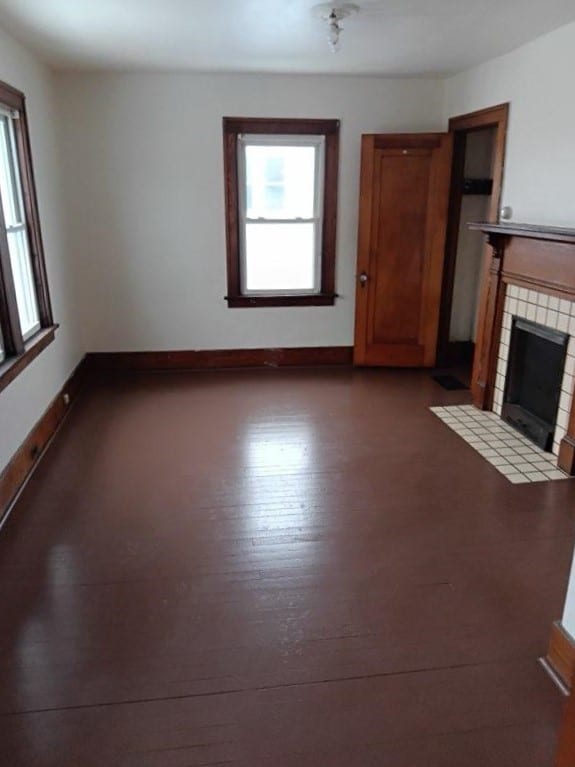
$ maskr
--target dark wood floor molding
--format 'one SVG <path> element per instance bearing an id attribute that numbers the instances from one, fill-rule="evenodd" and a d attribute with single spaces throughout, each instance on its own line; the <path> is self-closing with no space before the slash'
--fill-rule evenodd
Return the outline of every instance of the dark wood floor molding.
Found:
<path id="1" fill-rule="evenodd" d="M 352 347 L 343 346 L 335 347 L 279 348 L 257 349 L 156 351 L 158 352 L 118 352 L 88 353 L 87 358 L 88 369 L 92 372 L 110 370 L 118 371 L 129 370 L 182 370 L 235 368 L 302 366 L 347 366 L 352 364 L 353 354 Z"/>
<path id="2" fill-rule="evenodd" d="M 43 452 L 69 411 L 78 394 L 83 382 L 86 368 L 85 357 L 78 365 L 14 455 L 0 475 L 0 525 L 5 521 L 5 517 L 13 501 L 41 458 Z M 67 394 L 68 401 L 64 400 Z"/>
<path id="3" fill-rule="evenodd" d="M 563 683 L 567 689 L 571 689 L 573 676 L 575 669 L 575 641 L 565 630 L 559 621 L 553 623 L 546 660 Z"/>

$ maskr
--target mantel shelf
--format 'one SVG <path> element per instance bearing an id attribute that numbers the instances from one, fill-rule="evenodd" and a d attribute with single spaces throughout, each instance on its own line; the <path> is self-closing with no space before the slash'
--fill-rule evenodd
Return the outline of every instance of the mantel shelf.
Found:
<path id="1" fill-rule="evenodd" d="M 483 232 L 490 235 L 497 235 L 507 237 L 523 237 L 532 239 L 561 242 L 575 244 L 575 229 L 559 227 L 551 227 L 539 225 L 523 224 L 519 223 L 515 224 L 500 224 L 485 222 L 472 222 L 468 224 L 469 229 Z"/>

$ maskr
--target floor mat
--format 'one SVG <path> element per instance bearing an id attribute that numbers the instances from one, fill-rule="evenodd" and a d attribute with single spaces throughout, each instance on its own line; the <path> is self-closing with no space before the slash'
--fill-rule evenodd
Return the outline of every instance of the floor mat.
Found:
<path id="1" fill-rule="evenodd" d="M 454 376 L 449 374 L 433 374 L 432 379 L 438 383 L 443 388 L 450 391 L 459 390 L 465 390 L 470 388 Z"/>

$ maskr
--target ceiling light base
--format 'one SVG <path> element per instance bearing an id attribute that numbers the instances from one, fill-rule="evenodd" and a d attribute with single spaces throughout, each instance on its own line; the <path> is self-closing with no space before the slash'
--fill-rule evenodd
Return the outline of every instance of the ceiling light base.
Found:
<path id="1" fill-rule="evenodd" d="M 328 30 L 328 42 L 331 50 L 335 53 L 339 47 L 339 40 L 342 29 L 340 22 L 344 19 L 359 12 L 360 8 L 356 4 L 347 3 L 336 5 L 329 3 L 323 3 L 313 7 L 312 11 L 315 17 L 321 19 L 326 22 Z"/>

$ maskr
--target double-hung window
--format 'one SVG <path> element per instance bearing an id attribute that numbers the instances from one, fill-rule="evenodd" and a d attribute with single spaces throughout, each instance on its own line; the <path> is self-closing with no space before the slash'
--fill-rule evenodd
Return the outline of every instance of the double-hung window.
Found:
<path id="1" fill-rule="evenodd" d="M 24 94 L 0 82 L 0 389 L 4 386 L 53 339 L 54 331 L 44 263 L 28 136 Z"/>
<path id="2" fill-rule="evenodd" d="M 228 302 L 230 306 L 328 305 L 334 302 L 336 202 L 337 184 L 338 121 L 330 120 L 280 120 L 224 118 L 228 263 Z"/>

